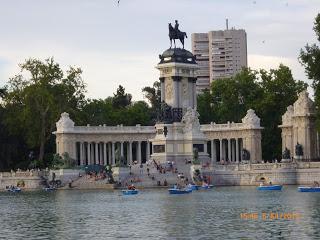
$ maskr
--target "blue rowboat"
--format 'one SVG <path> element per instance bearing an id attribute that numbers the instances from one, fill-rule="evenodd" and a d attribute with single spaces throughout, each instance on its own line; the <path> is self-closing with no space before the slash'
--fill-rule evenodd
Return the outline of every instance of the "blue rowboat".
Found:
<path id="1" fill-rule="evenodd" d="M 17 192 L 21 192 L 21 188 L 17 187 L 15 187 L 6 189 L 8 192 L 12 192 L 16 193 Z"/>
<path id="2" fill-rule="evenodd" d="M 199 188 L 201 189 L 207 189 L 205 190 L 210 189 L 214 186 L 212 185 L 204 185 Z"/>
<path id="3" fill-rule="evenodd" d="M 52 187 L 46 187 L 42 189 L 45 190 L 43 191 L 50 192 L 56 190 L 56 188 Z"/>
<path id="4" fill-rule="evenodd" d="M 282 185 L 268 185 L 264 186 L 259 186 L 257 189 L 262 191 L 267 190 L 280 190 L 282 189 Z"/>
<path id="5" fill-rule="evenodd" d="M 298 187 L 298 191 L 301 192 L 320 192 L 320 187 L 310 187 L 300 186 L 302 187 Z"/>
<path id="6" fill-rule="evenodd" d="M 192 191 L 192 189 L 188 188 L 181 189 L 175 188 L 170 188 L 172 189 L 168 189 L 170 195 L 171 194 L 184 194 L 191 193 Z"/>
<path id="7" fill-rule="evenodd" d="M 199 190 L 201 187 L 202 186 L 191 184 L 190 184 L 186 187 L 192 190 Z"/>
<path id="8" fill-rule="evenodd" d="M 134 189 L 136 190 L 122 190 L 123 195 L 134 195 L 138 194 L 138 190 Z"/>

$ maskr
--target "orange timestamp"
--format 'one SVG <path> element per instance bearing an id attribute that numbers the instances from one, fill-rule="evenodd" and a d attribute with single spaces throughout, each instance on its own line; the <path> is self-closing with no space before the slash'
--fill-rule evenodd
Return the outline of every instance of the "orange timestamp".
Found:
<path id="1" fill-rule="evenodd" d="M 277 220 L 281 219 L 286 220 L 296 220 L 301 218 L 301 214 L 296 212 L 286 212 L 282 213 L 274 212 L 260 212 L 262 213 L 254 212 L 249 212 L 247 213 L 240 213 L 240 218 L 246 220 Z"/>

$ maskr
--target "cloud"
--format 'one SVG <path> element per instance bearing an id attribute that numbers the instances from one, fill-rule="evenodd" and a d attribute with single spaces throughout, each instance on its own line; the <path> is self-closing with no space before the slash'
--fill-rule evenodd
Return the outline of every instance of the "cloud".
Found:
<path id="1" fill-rule="evenodd" d="M 83 76 L 88 86 L 88 96 L 94 98 L 105 98 L 112 95 L 120 83 L 127 91 L 133 94 L 134 100 L 142 99 L 141 89 L 145 86 L 150 85 L 159 78 L 159 73 L 154 67 L 158 61 L 158 55 L 169 47 L 167 23 L 179 19 L 181 30 L 186 31 L 190 37 L 192 32 L 204 32 L 225 28 L 225 18 L 230 18 L 230 25 L 245 29 L 248 37 L 248 43 L 249 65 L 255 68 L 264 68 L 277 67 L 281 61 L 291 68 L 295 78 L 308 81 L 297 59 L 300 50 L 307 42 L 316 42 L 312 27 L 314 19 L 320 7 L 320 0 L 256 0 L 257 4 L 253 4 L 251 0 L 228 0 L 224 1 L 216 0 L 190 0 L 186 1 L 174 0 L 151 1 L 147 0 L 122 0 L 118 8 L 116 1 L 58 0 L 53 1 L 33 0 L 26 1 L 16 0 L 0 2 L 0 27 L 1 31 L 0 48 L 0 86 L 5 84 L 8 78 L 19 72 L 18 64 L 30 57 L 34 57 L 42 59 L 52 56 L 65 68 L 70 65 L 80 66 L 84 70 Z M 191 49 L 191 39 L 187 38 L 186 48 Z"/>

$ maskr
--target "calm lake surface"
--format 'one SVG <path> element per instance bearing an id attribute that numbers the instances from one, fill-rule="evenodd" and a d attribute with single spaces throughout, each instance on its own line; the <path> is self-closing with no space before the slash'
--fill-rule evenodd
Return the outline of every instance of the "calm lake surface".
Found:
<path id="1" fill-rule="evenodd" d="M 134 196 L 122 196 L 120 191 L 90 190 L 92 191 L 64 190 L 48 193 L 44 192 L 0 193 L 0 239 L 90 239 L 198 239 L 320 239 L 320 193 L 299 193 L 294 186 L 285 186 L 281 192 L 258 192 L 255 187 L 219 187 L 205 191 L 198 191 L 185 195 L 169 195 L 167 190 L 145 190 Z M 270 219 L 269 213 L 301 214 L 298 219 Z M 258 219 L 244 219 L 244 213 L 258 213 Z M 262 219 L 262 213 L 267 213 L 268 219 Z"/>

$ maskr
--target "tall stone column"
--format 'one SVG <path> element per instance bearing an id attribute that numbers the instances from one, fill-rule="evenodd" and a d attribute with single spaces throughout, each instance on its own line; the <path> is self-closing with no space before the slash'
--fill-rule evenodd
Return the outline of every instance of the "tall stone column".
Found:
<path id="1" fill-rule="evenodd" d="M 111 144 L 112 143 L 108 142 L 108 164 L 111 165 L 112 165 L 112 151 Z"/>
<path id="2" fill-rule="evenodd" d="M 147 162 L 150 158 L 150 142 L 148 141 L 146 141 L 146 145 L 147 143 L 146 148 L 146 156 L 147 160 L 146 158 Z"/>
<path id="3" fill-rule="evenodd" d="M 219 139 L 220 144 L 219 148 L 220 146 L 220 164 L 223 158 L 224 152 L 223 154 L 223 149 L 222 145 L 223 143 L 222 139 Z"/>
<path id="4" fill-rule="evenodd" d="M 173 89 L 174 95 L 173 108 L 178 108 L 179 106 L 179 81 L 175 78 L 177 77 L 173 77 Z"/>
<path id="5" fill-rule="evenodd" d="M 142 163 L 141 158 L 141 141 L 138 141 L 138 143 L 137 147 L 138 145 L 137 150 L 137 156 L 138 160 L 137 158 L 139 164 L 141 164 Z"/>
<path id="6" fill-rule="evenodd" d="M 84 155 L 83 148 L 83 144 L 84 146 L 83 142 L 80 142 L 80 165 L 84 165 L 84 158 L 83 153 Z"/>
<path id="7" fill-rule="evenodd" d="M 128 160 L 131 165 L 133 161 L 132 156 L 132 141 L 129 141 L 129 158 L 128 159 L 130 160 Z"/>
<path id="8" fill-rule="evenodd" d="M 160 77 L 159 80 L 160 80 L 161 88 L 161 102 L 164 101 L 165 101 L 165 81 L 164 83 L 165 78 L 164 77 Z"/>
<path id="9" fill-rule="evenodd" d="M 115 144 L 116 143 L 112 142 L 112 146 L 111 157 L 111 164 L 114 165 L 115 165 Z"/>
<path id="10" fill-rule="evenodd" d="M 236 138 L 236 161 L 238 164 L 239 160 L 239 140 L 240 139 Z"/>
<path id="11" fill-rule="evenodd" d="M 212 140 L 211 141 L 211 157 L 212 165 L 215 161 L 216 163 L 216 148 L 214 139 Z"/>
<path id="12" fill-rule="evenodd" d="M 99 164 L 102 165 L 103 165 L 103 143 L 100 142 L 98 145 L 99 147 Z"/>
<path id="13" fill-rule="evenodd" d="M 90 145 L 91 150 L 90 148 L 91 158 L 90 156 L 91 160 L 91 164 L 95 164 L 95 145 L 94 144 L 96 143 L 92 142 Z"/>
<path id="14" fill-rule="evenodd" d="M 208 153 L 207 146 L 207 141 L 205 141 L 204 146 L 204 153 Z"/>
<path id="15" fill-rule="evenodd" d="M 231 139 L 228 139 L 228 161 L 231 162 L 232 161 L 231 156 Z"/>
<path id="16" fill-rule="evenodd" d="M 193 80 L 194 78 L 189 77 L 188 80 L 188 90 L 189 106 L 192 108 L 194 108 L 194 98 L 193 94 L 194 90 L 193 83 L 194 85 Z"/>
<path id="17" fill-rule="evenodd" d="M 196 82 L 197 78 L 194 78 L 193 83 L 193 98 L 194 100 L 193 101 L 195 111 L 197 108 L 197 101 L 196 86 Z"/>
<path id="18" fill-rule="evenodd" d="M 89 141 L 87 144 L 87 153 L 88 165 L 92 164 L 91 163 L 91 156 L 90 145 L 91 145 Z"/>
<path id="19" fill-rule="evenodd" d="M 98 143 L 97 142 L 93 143 L 95 144 L 95 164 L 99 164 L 99 158 Z"/>
<path id="20" fill-rule="evenodd" d="M 104 154 L 103 161 L 103 165 L 107 165 L 107 143 L 104 142 L 103 145 Z"/>
<path id="21" fill-rule="evenodd" d="M 124 156 L 124 150 L 123 143 L 121 140 L 120 145 L 120 158 L 121 160 Z"/>

